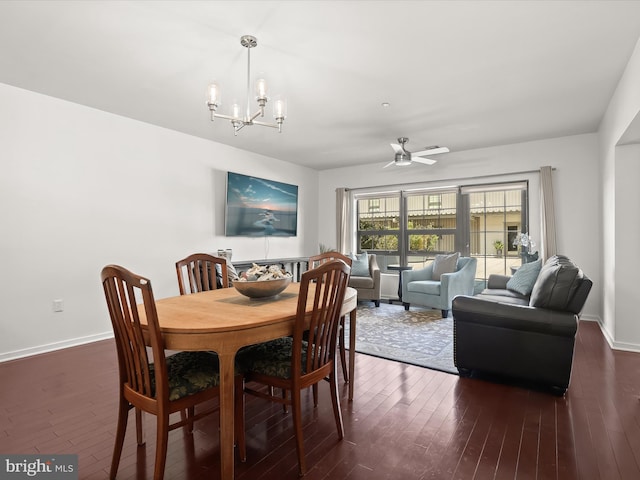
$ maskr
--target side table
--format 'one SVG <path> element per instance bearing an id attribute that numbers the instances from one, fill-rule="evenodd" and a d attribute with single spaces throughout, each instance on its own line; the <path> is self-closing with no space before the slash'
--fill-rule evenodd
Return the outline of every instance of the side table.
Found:
<path id="1" fill-rule="evenodd" d="M 391 265 L 387 265 L 387 269 L 393 271 L 398 271 L 398 300 L 389 299 L 389 303 L 392 303 L 394 301 L 398 301 L 402 304 L 402 272 L 408 270 L 412 270 L 412 266 Z"/>

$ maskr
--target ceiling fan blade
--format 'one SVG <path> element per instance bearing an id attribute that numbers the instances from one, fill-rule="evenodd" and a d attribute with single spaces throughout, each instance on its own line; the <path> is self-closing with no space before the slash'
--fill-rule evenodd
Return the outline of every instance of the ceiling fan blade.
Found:
<path id="1" fill-rule="evenodd" d="M 414 153 L 411 158 L 411 161 L 428 165 L 431 165 L 437 163 L 437 161 L 429 158 L 419 157 L 415 157 Z"/>
<path id="2" fill-rule="evenodd" d="M 390 145 L 395 152 L 396 153 L 405 153 L 405 152 L 401 145 L 392 143 Z"/>
<path id="3" fill-rule="evenodd" d="M 412 154 L 413 156 L 432 155 L 437 154 L 448 153 L 449 149 L 446 147 L 436 147 L 417 152 L 413 152 Z"/>
<path id="4" fill-rule="evenodd" d="M 383 168 L 386 168 L 395 164 L 395 160 L 393 161 L 392 161 L 385 165 Z"/>

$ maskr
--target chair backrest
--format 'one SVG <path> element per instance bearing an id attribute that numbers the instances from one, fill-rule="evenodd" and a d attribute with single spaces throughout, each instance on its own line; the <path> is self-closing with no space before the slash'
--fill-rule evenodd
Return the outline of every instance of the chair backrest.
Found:
<path id="1" fill-rule="evenodd" d="M 307 352 L 305 370 L 307 375 L 329 364 L 335 359 L 335 355 L 339 321 L 350 272 L 350 267 L 344 262 L 340 260 L 329 260 L 317 267 L 302 274 L 300 284 L 296 322 L 294 330 L 292 364 L 292 378 L 299 377 L 302 359 L 302 345 L 303 335 L 308 329 Z M 313 309 L 308 313 L 306 307 L 313 304 Z"/>
<path id="2" fill-rule="evenodd" d="M 214 290 L 220 287 L 225 288 L 229 287 L 227 264 L 226 259 L 202 253 L 196 253 L 176 262 L 176 270 L 180 294 L 195 293 L 205 291 Z M 219 270 L 220 274 L 216 274 Z"/>
<path id="3" fill-rule="evenodd" d="M 102 269 L 101 277 L 116 342 L 121 388 L 128 389 L 147 397 L 168 398 L 168 387 L 163 338 L 159 329 L 155 302 L 150 281 L 143 277 L 139 276 L 120 266 L 108 265 Z M 141 323 L 138 303 L 141 299 L 148 327 L 146 333 L 149 339 L 154 361 L 154 374 L 151 373 L 150 364 Z M 155 378 L 155 390 L 151 382 L 152 374 Z"/>
<path id="4" fill-rule="evenodd" d="M 459 257 L 456 268 L 456 271 L 459 271 L 471 264 L 476 263 L 477 265 L 477 259 L 474 257 Z"/>
<path id="5" fill-rule="evenodd" d="M 343 260 L 350 268 L 352 265 L 352 259 L 346 256 L 341 253 L 334 251 L 326 252 L 313 256 L 309 257 L 308 261 L 309 269 L 315 268 L 320 265 L 328 261 L 333 260 Z"/>

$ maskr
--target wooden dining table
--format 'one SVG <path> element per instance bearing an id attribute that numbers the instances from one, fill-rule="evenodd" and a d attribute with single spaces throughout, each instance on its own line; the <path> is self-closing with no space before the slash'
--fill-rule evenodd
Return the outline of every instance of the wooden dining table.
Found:
<path id="1" fill-rule="evenodd" d="M 240 294 L 233 287 L 155 300 L 158 318 L 166 349 L 184 351 L 214 351 L 219 355 L 220 373 L 220 432 L 221 478 L 227 480 L 234 479 L 234 366 L 236 352 L 242 347 L 293 334 L 298 299 L 299 283 L 292 283 L 277 297 L 266 299 L 251 299 Z M 353 400 L 354 384 L 354 362 L 357 296 L 357 291 L 348 286 L 341 313 L 350 317 L 349 360 L 349 400 Z M 141 320 L 144 324 L 144 312 L 141 308 Z"/>

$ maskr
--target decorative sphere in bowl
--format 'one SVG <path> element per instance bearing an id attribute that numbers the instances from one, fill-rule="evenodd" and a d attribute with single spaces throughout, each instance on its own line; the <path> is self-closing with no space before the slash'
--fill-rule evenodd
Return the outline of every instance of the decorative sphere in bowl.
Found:
<path id="1" fill-rule="evenodd" d="M 234 281 L 233 285 L 239 293 L 250 298 L 266 298 L 278 295 L 280 293 L 285 290 L 292 280 L 292 276 L 286 276 L 288 277 L 268 280 L 244 281 Z"/>

